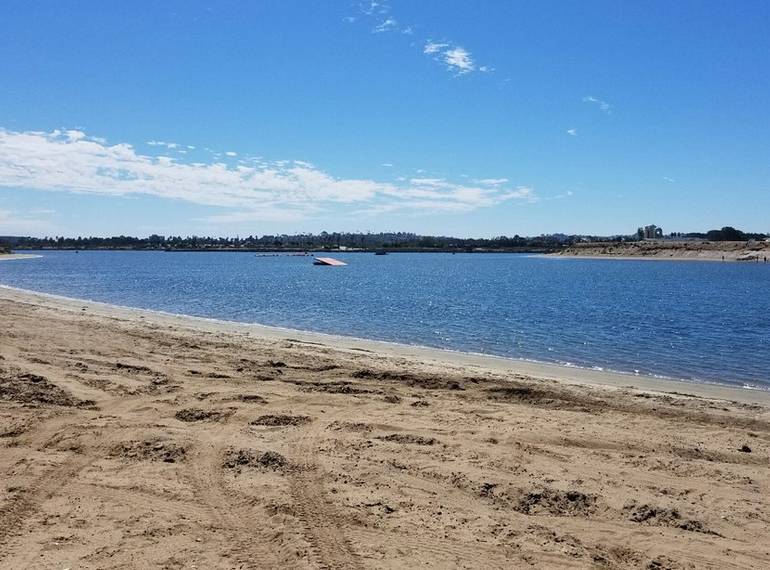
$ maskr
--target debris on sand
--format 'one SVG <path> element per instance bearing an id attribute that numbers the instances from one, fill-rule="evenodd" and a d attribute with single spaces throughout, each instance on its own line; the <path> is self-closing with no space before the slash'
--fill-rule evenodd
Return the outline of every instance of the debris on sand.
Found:
<path id="1" fill-rule="evenodd" d="M 752 453 L 752 449 L 747 445 L 745 444 L 741 446 L 738 451 L 742 452 L 743 453 Z"/>
<path id="2" fill-rule="evenodd" d="M 263 415 L 249 423 L 252 425 L 267 426 L 273 427 L 282 426 L 297 426 L 306 424 L 312 421 L 311 417 L 303 415 L 270 414 L 266 415 Z"/>
<path id="3" fill-rule="evenodd" d="M 433 445 L 439 442 L 438 440 L 432 437 L 426 437 L 414 434 L 403 434 L 397 433 L 385 436 L 381 436 L 377 438 L 383 441 L 405 444 L 428 445 Z"/>
<path id="4" fill-rule="evenodd" d="M 126 371 L 130 373 L 140 373 L 152 375 L 157 373 L 147 366 L 134 365 L 121 362 L 116 362 L 114 368 L 118 370 L 122 370 Z"/>
<path id="5" fill-rule="evenodd" d="M 109 455 L 112 457 L 119 457 L 132 460 L 138 460 L 161 461 L 168 463 L 173 463 L 184 460 L 186 456 L 187 447 L 169 441 L 165 441 L 158 438 L 153 438 L 139 441 L 126 441 L 118 443 L 111 448 Z"/>
<path id="6" fill-rule="evenodd" d="M 716 534 L 706 528 L 704 524 L 700 521 L 691 519 L 684 519 L 676 508 L 657 507 L 647 504 L 637 505 L 634 501 L 624 506 L 624 510 L 628 515 L 628 519 L 633 522 L 646 524 L 654 526 L 664 526 L 677 528 L 688 531 L 709 534 Z"/>
<path id="7" fill-rule="evenodd" d="M 334 381 L 330 382 L 297 382 L 300 391 L 307 392 L 320 392 L 334 394 L 347 394 L 351 395 L 366 394 L 378 394 L 383 392 L 376 390 L 371 390 L 354 385 L 350 382 L 344 381 Z"/>
<path id="8" fill-rule="evenodd" d="M 235 412 L 232 410 L 205 410 L 198 408 L 186 408 L 178 411 L 175 416 L 178 420 L 186 422 L 215 421 L 220 421 L 227 418 Z"/>
<path id="9" fill-rule="evenodd" d="M 334 421 L 327 426 L 327 429 L 338 431 L 365 432 L 369 432 L 372 430 L 372 426 L 366 423 L 360 422 L 346 422 Z"/>
<path id="10" fill-rule="evenodd" d="M 396 373 L 385 371 L 380 372 L 367 369 L 362 369 L 353 373 L 351 376 L 357 379 L 368 379 L 397 382 L 405 384 L 411 387 L 417 387 L 425 389 L 437 389 L 464 390 L 464 386 L 459 381 L 445 378 L 436 375 L 428 374 L 406 373 Z M 479 382 L 479 379 L 471 378 L 466 380 L 475 383 Z"/>
<path id="11" fill-rule="evenodd" d="M 594 399 L 556 390 L 512 384 L 487 389 L 488 398 L 497 401 L 523 404 L 554 409 L 558 409 L 578 411 L 598 411 L 602 408 Z"/>
<path id="12" fill-rule="evenodd" d="M 597 499 L 595 495 L 588 494 L 574 490 L 564 491 L 546 488 L 541 490 L 528 492 L 521 496 L 514 506 L 514 510 L 529 515 L 549 514 L 560 516 L 585 516 L 595 511 Z"/>
<path id="13" fill-rule="evenodd" d="M 245 449 L 231 449 L 226 452 L 222 468 L 235 470 L 239 472 L 245 467 L 268 469 L 275 471 L 282 471 L 289 467 L 289 461 L 282 455 L 274 451 L 268 451 L 262 452 Z"/>
<path id="14" fill-rule="evenodd" d="M 678 570 L 683 567 L 678 563 L 670 558 L 661 555 L 653 559 L 649 560 L 645 568 L 648 570 Z"/>
<path id="15" fill-rule="evenodd" d="M 94 408 L 96 403 L 92 400 L 81 400 L 73 396 L 66 391 L 42 376 L 17 370 L 9 370 L 0 368 L 0 400 L 17 402 L 25 404 L 44 404 L 73 407 Z"/>
<path id="16" fill-rule="evenodd" d="M 259 395 L 253 394 L 238 394 L 229 399 L 246 403 L 251 403 L 266 404 L 267 400 L 263 397 Z"/>

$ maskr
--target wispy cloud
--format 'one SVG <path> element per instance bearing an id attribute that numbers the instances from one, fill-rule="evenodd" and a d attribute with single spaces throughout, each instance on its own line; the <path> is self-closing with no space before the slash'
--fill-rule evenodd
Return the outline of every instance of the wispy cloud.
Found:
<path id="1" fill-rule="evenodd" d="M 431 57 L 435 60 L 445 65 L 447 69 L 457 75 L 464 75 L 476 71 L 484 73 L 492 72 L 494 68 L 484 65 L 478 66 L 471 53 L 461 46 L 453 44 L 449 42 L 440 42 L 431 40 L 427 40 L 423 47 L 423 53 Z"/>
<path id="2" fill-rule="evenodd" d="M 441 63 L 456 76 L 465 75 L 473 72 L 490 73 L 495 70 L 489 65 L 478 65 L 470 51 L 457 43 L 448 41 L 434 41 L 429 39 L 421 42 L 418 39 L 415 43 L 422 46 L 423 53 L 429 56 L 436 61 Z M 344 20 L 351 23 L 361 20 L 373 24 L 372 33 L 379 34 L 390 32 L 399 32 L 404 35 L 413 36 L 415 32 L 415 26 L 401 24 L 392 13 L 391 6 L 387 2 L 371 1 L 360 2 L 356 15 L 347 16 Z"/>
<path id="3" fill-rule="evenodd" d="M 567 129 L 566 132 L 567 134 L 573 136 L 578 136 L 577 129 L 573 128 L 569 128 L 571 129 Z"/>
<path id="4" fill-rule="evenodd" d="M 428 54 L 433 54 L 440 53 L 446 48 L 450 45 L 446 43 L 442 43 L 434 42 L 429 40 L 424 46 L 423 53 Z"/>
<path id="5" fill-rule="evenodd" d="M 582 99 L 583 102 L 590 103 L 597 105 L 599 109 L 607 114 L 612 114 L 612 106 L 607 102 L 596 97 L 588 95 L 590 96 L 584 96 Z"/>
<path id="6" fill-rule="evenodd" d="M 28 234 L 32 233 L 43 232 L 50 228 L 50 221 L 49 217 L 56 213 L 51 210 L 39 211 L 31 210 L 28 212 L 23 212 L 15 210 L 0 209 L 0 227 L 2 227 L 4 234 Z"/>
<path id="7" fill-rule="evenodd" d="M 215 158 L 207 162 L 186 162 L 181 158 L 143 154 L 127 143 L 111 144 L 100 142 L 80 131 L 18 132 L 0 129 L 0 187 L 118 196 L 147 195 L 227 209 L 216 217 L 217 221 L 234 220 L 285 220 L 306 218 L 323 211 L 358 204 L 371 208 L 389 208 L 394 211 L 410 208 L 423 208 L 432 211 L 468 211 L 514 200 L 532 201 L 538 199 L 529 187 L 510 187 L 506 179 L 486 178 L 472 184 L 455 182 L 442 178 L 413 178 L 409 180 L 386 182 L 364 179 L 337 178 L 305 161 L 266 161 L 257 157 L 243 157 L 226 164 Z"/>
<path id="8" fill-rule="evenodd" d="M 669 183 L 675 183 L 675 179 L 672 178 L 667 176 L 662 176 L 663 180 Z"/>
<path id="9" fill-rule="evenodd" d="M 398 28 L 398 23 L 393 17 L 388 17 L 383 21 L 372 30 L 373 33 L 382 33 L 394 31 Z"/>
<path id="10" fill-rule="evenodd" d="M 180 145 L 176 143 L 155 140 L 151 140 L 146 143 L 147 145 L 156 147 L 159 146 L 165 147 L 169 149 L 176 149 L 180 147 Z M 98 139 L 94 138 L 95 141 L 103 143 L 106 142 L 105 139 Z"/>

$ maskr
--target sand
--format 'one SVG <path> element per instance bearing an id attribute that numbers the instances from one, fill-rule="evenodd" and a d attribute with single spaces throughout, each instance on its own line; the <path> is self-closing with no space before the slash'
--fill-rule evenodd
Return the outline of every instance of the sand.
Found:
<path id="1" fill-rule="evenodd" d="M 532 365 L 497 359 L 137 311 L 0 289 L 0 568 L 762 568 L 770 566 L 770 411 L 767 393 L 678 383 L 645 385 L 646 379 Z"/>
<path id="2" fill-rule="evenodd" d="M 20 260 L 25 259 L 39 258 L 44 256 L 33 254 L 22 254 L 4 253 L 0 253 L 0 261 Z"/>
<path id="3" fill-rule="evenodd" d="M 642 241 L 618 243 L 610 242 L 577 243 L 558 253 L 545 255 L 552 258 L 568 258 L 573 257 L 596 259 L 611 259 L 639 260 L 643 259 L 662 260 L 713 261 L 751 263 L 764 263 L 766 259 L 770 259 L 770 242 L 760 241 L 736 242 L 716 242 L 693 240 L 646 240 Z"/>

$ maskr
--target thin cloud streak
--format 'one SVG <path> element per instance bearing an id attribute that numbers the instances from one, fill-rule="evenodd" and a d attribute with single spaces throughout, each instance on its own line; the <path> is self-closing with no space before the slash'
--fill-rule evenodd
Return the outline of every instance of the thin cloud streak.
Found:
<path id="1" fill-rule="evenodd" d="M 583 102 L 590 103 L 594 104 L 598 106 L 600 110 L 607 114 L 612 114 L 612 106 L 607 102 L 596 97 L 590 95 L 588 96 L 584 96 L 582 99 Z"/>

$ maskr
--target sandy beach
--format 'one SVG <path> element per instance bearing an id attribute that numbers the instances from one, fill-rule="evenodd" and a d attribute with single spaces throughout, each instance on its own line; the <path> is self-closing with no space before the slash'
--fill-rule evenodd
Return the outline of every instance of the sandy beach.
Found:
<path id="1" fill-rule="evenodd" d="M 0 261 L 6 261 L 27 259 L 38 258 L 43 256 L 36 254 L 24 254 L 4 253 L 0 253 Z"/>
<path id="2" fill-rule="evenodd" d="M 603 242 L 577 243 L 558 253 L 546 255 L 552 258 L 574 258 L 643 260 L 641 259 L 662 260 L 717 261 L 723 262 L 764 263 L 770 256 L 770 242 L 760 241 L 738 242 L 683 241 L 673 240 L 647 240 L 632 242 Z"/>
<path id="3" fill-rule="evenodd" d="M 0 466 L 0 568 L 14 568 L 764 568 L 770 566 L 770 395 L 765 392 L 636 377 L 156 313 L 41 295 L 0 287 Z"/>

